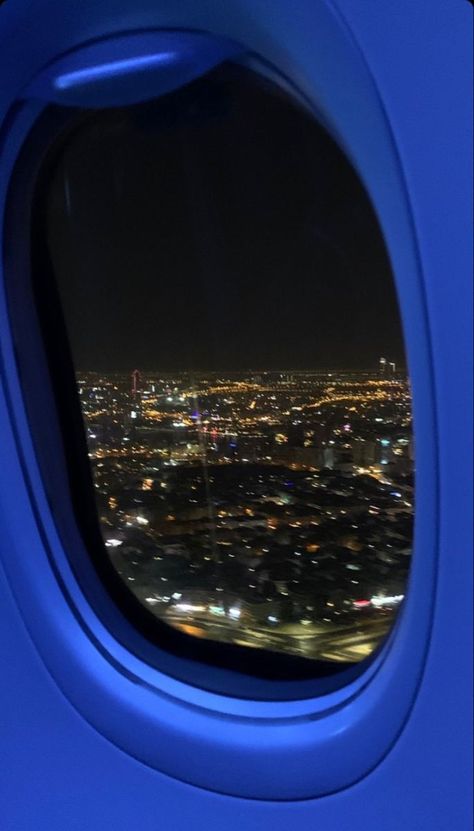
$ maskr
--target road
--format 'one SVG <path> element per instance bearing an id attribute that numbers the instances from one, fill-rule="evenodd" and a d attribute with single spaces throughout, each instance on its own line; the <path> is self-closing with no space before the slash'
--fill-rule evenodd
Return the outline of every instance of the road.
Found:
<path id="1" fill-rule="evenodd" d="M 361 620 L 354 625 L 341 625 L 322 622 L 299 627 L 292 626 L 278 629 L 249 623 L 244 623 L 226 618 L 217 618 L 208 613 L 185 613 L 181 614 L 168 610 L 164 618 L 172 626 L 196 637 L 237 644 L 255 648 L 262 648 L 294 654 L 313 659 L 352 663 L 361 660 L 369 655 L 389 631 L 392 618 L 384 615 L 376 618 Z"/>

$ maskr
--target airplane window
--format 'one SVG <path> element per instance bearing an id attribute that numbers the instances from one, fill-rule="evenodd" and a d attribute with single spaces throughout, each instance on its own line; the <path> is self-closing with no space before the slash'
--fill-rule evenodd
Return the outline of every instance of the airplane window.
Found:
<path id="1" fill-rule="evenodd" d="M 396 291 L 381 231 L 362 183 L 338 145 L 313 117 L 273 83 L 243 68 L 227 65 L 159 100 L 125 108 L 75 112 L 49 152 L 47 182 L 35 193 L 34 234 L 41 235 L 61 302 L 85 436 L 103 558 L 151 617 L 193 638 L 337 663 L 355 663 L 370 655 L 391 628 L 405 594 L 413 539 L 414 474 L 411 399 Z"/>

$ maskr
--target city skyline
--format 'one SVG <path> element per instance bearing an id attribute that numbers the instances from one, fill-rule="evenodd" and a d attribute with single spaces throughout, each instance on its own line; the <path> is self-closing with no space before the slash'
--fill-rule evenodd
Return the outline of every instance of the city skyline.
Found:
<path id="1" fill-rule="evenodd" d="M 404 596 L 411 554 L 413 510 L 413 451 L 410 389 L 404 373 L 383 377 L 390 368 L 381 359 L 378 373 L 338 372 L 190 373 L 76 373 L 89 453 L 100 529 L 109 562 L 142 606 L 171 627 L 196 638 L 233 643 L 325 661 L 354 662 L 368 656 L 387 633 Z"/>
<path id="2" fill-rule="evenodd" d="M 205 366 L 197 367 L 191 370 L 186 367 L 171 369 L 156 365 L 138 366 L 131 360 L 127 366 L 115 366 L 105 370 L 77 365 L 76 373 L 95 373 L 116 374 L 131 373 L 135 370 L 148 374 L 160 374 L 164 375 L 183 374 L 207 374 L 225 373 L 231 375 L 238 375 L 244 373 L 271 373 L 280 372 L 306 375 L 317 374 L 324 375 L 330 373 L 342 373 L 373 374 L 379 367 L 380 359 L 375 359 L 371 364 L 354 369 L 346 365 L 329 365 L 296 367 L 292 366 L 281 366 L 277 368 L 270 368 L 266 366 L 251 365 L 233 369 L 225 367 L 214 369 Z M 396 369 L 393 373 L 405 376 L 407 369 L 405 363 L 403 360 L 396 362 Z M 392 363 L 387 358 L 387 364 Z"/>

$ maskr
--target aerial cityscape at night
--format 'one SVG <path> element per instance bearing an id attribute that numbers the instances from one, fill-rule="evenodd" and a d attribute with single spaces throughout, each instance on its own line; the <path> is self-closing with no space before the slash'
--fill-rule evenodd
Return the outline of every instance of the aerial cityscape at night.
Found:
<path id="1" fill-rule="evenodd" d="M 359 176 L 333 138 L 293 97 L 252 71 L 228 64 L 163 98 L 139 105 L 84 113 L 58 148 L 53 174 L 38 209 L 61 302 L 82 408 L 104 552 L 125 584 L 152 616 L 196 638 L 260 648 L 310 659 L 354 663 L 369 655 L 390 629 L 405 594 L 413 540 L 414 473 L 410 391 L 395 281 L 375 210 Z M 37 269 L 43 292 L 44 265 Z"/>
<path id="2" fill-rule="evenodd" d="M 405 592 L 412 547 L 413 499 L 413 456 L 410 389 L 405 376 L 383 357 L 372 371 L 262 371 L 234 373 L 78 373 L 77 379 L 93 474 L 100 526 L 108 557 L 129 588 L 150 611 L 171 626 L 194 636 L 325 660 L 355 662 L 369 655 L 388 631 Z"/>

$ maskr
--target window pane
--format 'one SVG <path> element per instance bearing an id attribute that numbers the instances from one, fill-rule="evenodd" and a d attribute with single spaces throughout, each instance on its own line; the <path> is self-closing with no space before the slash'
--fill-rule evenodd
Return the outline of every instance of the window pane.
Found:
<path id="1" fill-rule="evenodd" d="M 57 143 L 53 172 L 42 205 L 48 247 L 70 339 L 93 479 L 104 553 L 130 590 L 151 613 L 171 626 L 195 637 L 336 662 L 357 662 L 371 653 L 390 628 L 405 591 L 412 546 L 413 488 L 413 447 L 410 391 L 394 282 L 380 229 L 362 184 L 341 151 L 320 125 L 274 85 L 241 68 L 227 66 L 160 100 L 130 108 L 85 113 Z"/>

